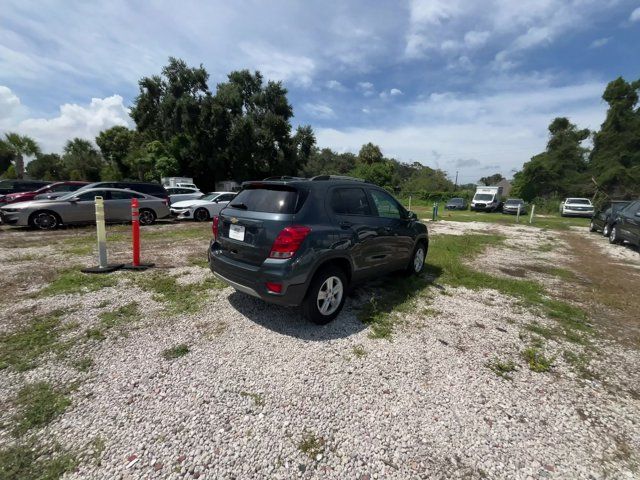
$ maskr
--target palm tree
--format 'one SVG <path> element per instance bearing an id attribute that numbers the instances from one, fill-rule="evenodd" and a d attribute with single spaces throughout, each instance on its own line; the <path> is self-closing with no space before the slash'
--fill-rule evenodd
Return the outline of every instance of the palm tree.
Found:
<path id="1" fill-rule="evenodd" d="M 7 149 L 13 154 L 15 166 L 16 176 L 19 179 L 23 178 L 24 172 L 24 160 L 23 156 L 34 156 L 40 154 L 40 149 L 37 143 L 31 138 L 27 136 L 22 136 L 14 132 L 5 133 L 5 140 L 2 142 Z"/>

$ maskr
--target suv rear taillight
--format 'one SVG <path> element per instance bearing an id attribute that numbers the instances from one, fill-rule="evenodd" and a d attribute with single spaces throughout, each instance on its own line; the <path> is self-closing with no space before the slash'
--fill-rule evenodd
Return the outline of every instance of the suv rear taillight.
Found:
<path id="1" fill-rule="evenodd" d="M 297 251 L 304 240 L 311 231 L 310 227 L 295 225 L 297 226 L 289 226 L 285 228 L 279 233 L 274 242 L 269 257 L 271 258 L 284 259 L 291 258 Z"/>
<path id="2" fill-rule="evenodd" d="M 212 227 L 212 231 L 214 239 L 215 240 L 217 239 L 218 233 L 219 218 L 218 216 L 214 216 L 213 218 Z"/>

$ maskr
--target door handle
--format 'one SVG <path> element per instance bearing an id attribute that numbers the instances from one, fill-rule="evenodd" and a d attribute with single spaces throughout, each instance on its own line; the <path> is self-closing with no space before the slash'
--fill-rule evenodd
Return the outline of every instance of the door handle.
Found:
<path id="1" fill-rule="evenodd" d="M 348 229 L 352 227 L 354 225 L 350 222 L 346 221 L 343 221 L 339 223 L 340 227 L 344 229 Z"/>

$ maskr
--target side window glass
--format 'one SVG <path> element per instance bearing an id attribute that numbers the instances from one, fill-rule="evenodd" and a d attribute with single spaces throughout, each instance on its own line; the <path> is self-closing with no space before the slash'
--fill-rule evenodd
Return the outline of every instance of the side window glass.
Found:
<path id="1" fill-rule="evenodd" d="M 372 190 L 371 193 L 372 198 L 377 210 L 380 217 L 393 218 L 401 219 L 401 212 L 399 207 L 396 201 L 389 195 L 383 192 L 376 190 Z"/>
<path id="2" fill-rule="evenodd" d="M 133 198 L 133 194 L 128 192 L 112 191 L 111 194 L 111 199 L 114 200 L 122 200 L 129 199 Z"/>
<path id="3" fill-rule="evenodd" d="M 331 208 L 335 213 L 343 215 L 371 215 L 371 211 L 365 191 L 360 188 L 337 188 L 332 191 L 331 202 Z"/>
<path id="4" fill-rule="evenodd" d="M 79 200 L 82 201 L 94 201 L 95 197 L 98 196 L 102 196 L 104 200 L 108 198 L 107 197 L 106 192 L 102 191 L 93 191 L 91 192 L 86 192 L 79 195 L 78 196 Z"/>

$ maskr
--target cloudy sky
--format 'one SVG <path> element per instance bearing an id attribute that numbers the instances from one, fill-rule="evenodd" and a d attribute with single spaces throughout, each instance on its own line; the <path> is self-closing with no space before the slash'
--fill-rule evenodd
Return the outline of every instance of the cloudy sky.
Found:
<path id="1" fill-rule="evenodd" d="M 269 79 L 282 80 L 289 90 L 297 124 L 312 124 L 319 144 L 341 151 L 355 151 L 368 140 L 380 145 L 386 155 L 405 161 L 416 161 L 444 169 L 467 183 L 496 170 L 508 175 L 545 146 L 547 125 L 554 116 L 568 116 L 582 127 L 598 128 L 604 117 L 605 107 L 600 98 L 605 84 L 620 75 L 628 79 L 640 78 L 640 0 L 522 0 L 318 1 L 111 1 L 107 2 L 4 0 L 0 20 L 0 132 L 15 130 L 34 136 L 47 151 L 59 151 L 66 139 L 76 136 L 92 139 L 100 130 L 116 124 L 132 124 L 126 112 L 137 92 L 137 79 L 159 72 L 169 56 L 179 57 L 194 65 L 203 64 L 211 75 L 211 89 L 231 70 L 242 68 L 258 69 Z"/>

